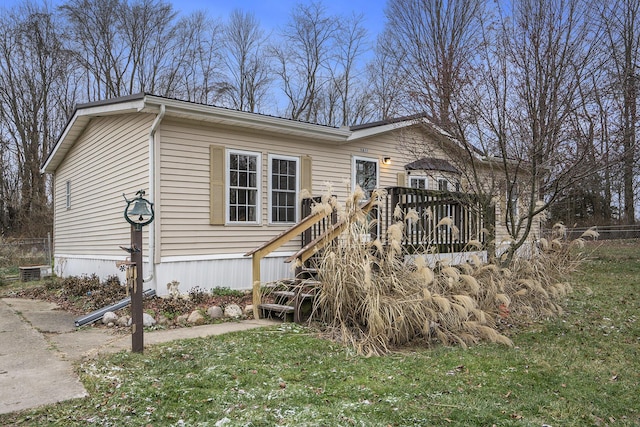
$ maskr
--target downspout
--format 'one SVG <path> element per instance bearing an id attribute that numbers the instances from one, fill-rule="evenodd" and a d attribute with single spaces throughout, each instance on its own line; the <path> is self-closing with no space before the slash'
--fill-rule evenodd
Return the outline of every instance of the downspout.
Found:
<path id="1" fill-rule="evenodd" d="M 151 202 L 155 203 L 156 185 L 156 181 L 155 177 L 156 169 L 155 154 L 156 156 L 155 143 L 155 134 L 165 114 L 165 105 L 161 103 L 160 110 L 153 123 L 149 135 L 149 198 Z M 143 279 L 144 282 L 148 282 L 154 279 L 156 273 L 155 252 L 155 242 L 156 240 L 155 225 L 151 224 L 149 228 L 148 243 L 148 255 L 150 271 L 149 276 Z"/>

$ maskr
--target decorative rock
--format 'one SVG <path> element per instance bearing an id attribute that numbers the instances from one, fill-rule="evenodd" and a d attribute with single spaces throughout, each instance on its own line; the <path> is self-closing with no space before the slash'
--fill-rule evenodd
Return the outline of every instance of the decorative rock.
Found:
<path id="1" fill-rule="evenodd" d="M 112 328 L 115 326 L 114 322 L 109 322 L 107 325 L 107 327 Z"/>
<path id="2" fill-rule="evenodd" d="M 244 310 L 244 314 L 252 314 L 253 312 L 253 304 L 249 304 L 245 306 Z"/>
<path id="3" fill-rule="evenodd" d="M 130 325 L 130 316 L 125 315 L 120 317 L 119 317 L 117 321 L 116 320 L 116 325 L 120 327 L 126 327 Z"/>
<path id="4" fill-rule="evenodd" d="M 191 313 L 187 319 L 187 323 L 195 325 L 200 325 L 205 323 L 205 318 L 199 310 L 196 310 Z"/>
<path id="5" fill-rule="evenodd" d="M 167 325 L 171 322 L 169 320 L 166 316 L 162 315 L 159 315 L 156 320 L 157 320 L 157 324 L 160 325 L 166 326 Z"/>
<path id="6" fill-rule="evenodd" d="M 113 312 L 109 311 L 105 313 L 104 314 L 102 318 L 102 323 L 106 325 L 110 323 L 115 323 L 118 319 L 118 315 Z"/>
<path id="7" fill-rule="evenodd" d="M 181 325 L 186 324 L 189 315 L 185 314 L 181 315 L 179 315 L 176 319 L 176 324 Z"/>
<path id="8" fill-rule="evenodd" d="M 147 313 L 143 313 L 143 326 L 145 327 L 149 327 L 155 325 L 156 323 L 155 319 L 150 315 Z"/>
<path id="9" fill-rule="evenodd" d="M 229 304 L 229 305 L 225 307 L 224 312 L 225 317 L 234 318 L 238 318 L 242 316 L 242 311 L 240 307 L 236 304 Z"/>
<path id="10" fill-rule="evenodd" d="M 207 309 L 207 314 L 210 318 L 214 319 L 218 319 L 223 317 L 224 315 L 222 308 L 218 306 L 212 306 Z"/>

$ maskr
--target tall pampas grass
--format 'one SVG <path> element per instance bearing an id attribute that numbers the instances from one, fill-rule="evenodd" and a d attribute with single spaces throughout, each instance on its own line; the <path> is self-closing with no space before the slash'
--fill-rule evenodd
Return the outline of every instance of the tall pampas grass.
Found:
<path id="1" fill-rule="evenodd" d="M 483 263 L 474 253 L 469 263 L 457 266 L 445 261 L 430 266 L 425 255 L 405 256 L 402 246 L 403 232 L 417 217 L 416 211 L 400 212 L 398 207 L 394 212 L 396 222 L 387 229 L 387 241 L 366 239 L 372 223 L 368 216 L 356 212 L 364 194 L 357 190 L 346 202 L 342 217 L 351 221 L 345 233 L 325 248 L 318 265 L 320 289 L 315 305 L 315 313 L 327 333 L 335 339 L 351 346 L 363 355 L 381 355 L 399 346 L 418 343 L 469 346 L 481 341 L 512 345 L 511 341 L 504 333 L 510 324 L 526 323 L 532 320 L 562 314 L 561 301 L 571 289 L 565 278 L 578 265 L 567 242 L 562 238 L 563 228 L 558 226 L 551 241 L 540 242 L 538 252 L 530 259 L 517 258 L 507 267 Z M 438 226 L 454 227 L 450 217 L 439 221 Z M 374 193 L 373 197 L 381 199 L 384 193 Z M 470 242 L 469 247 L 477 247 L 479 242 Z"/>

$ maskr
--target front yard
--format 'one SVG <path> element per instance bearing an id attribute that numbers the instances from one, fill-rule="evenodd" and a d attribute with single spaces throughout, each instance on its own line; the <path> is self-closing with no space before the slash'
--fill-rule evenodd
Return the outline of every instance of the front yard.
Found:
<path id="1" fill-rule="evenodd" d="M 607 242 L 596 250 L 572 281 L 574 292 L 569 295 L 564 316 L 512 330 L 513 347 L 484 343 L 465 349 L 457 347 L 411 348 L 382 357 L 361 357 L 339 344 L 323 340 L 313 330 L 289 324 L 271 328 L 202 339 L 180 341 L 152 347 L 142 355 L 127 352 L 84 363 L 77 368 L 91 397 L 45 407 L 37 410 L 0 416 L 0 425 L 189 426 L 193 425 L 228 426 L 353 426 L 437 426 L 466 425 L 529 426 L 640 425 L 640 313 L 640 242 L 636 241 Z"/>

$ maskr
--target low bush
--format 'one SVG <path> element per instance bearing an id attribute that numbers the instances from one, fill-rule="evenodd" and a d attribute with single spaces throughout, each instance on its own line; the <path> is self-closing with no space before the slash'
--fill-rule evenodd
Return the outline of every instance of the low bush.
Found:
<path id="1" fill-rule="evenodd" d="M 233 297 L 241 297 L 245 296 L 245 291 L 231 289 L 228 287 L 216 287 L 211 289 L 211 294 L 215 296 L 226 297 L 228 296 Z"/>
<path id="2" fill-rule="evenodd" d="M 209 298 L 210 295 L 208 291 L 198 286 L 194 286 L 196 287 L 191 288 L 188 292 L 189 299 L 195 304 L 200 304 L 206 302 Z"/>
<path id="3" fill-rule="evenodd" d="M 163 315 L 168 319 L 173 320 L 178 316 L 184 314 L 188 314 L 195 309 L 196 305 L 193 301 L 183 298 L 155 298 L 155 307 L 159 313 Z"/>

